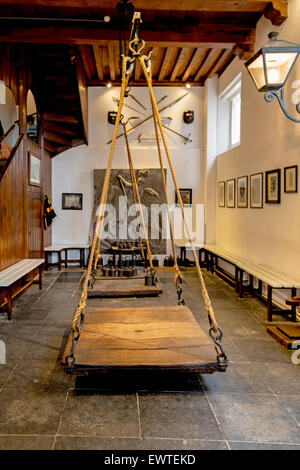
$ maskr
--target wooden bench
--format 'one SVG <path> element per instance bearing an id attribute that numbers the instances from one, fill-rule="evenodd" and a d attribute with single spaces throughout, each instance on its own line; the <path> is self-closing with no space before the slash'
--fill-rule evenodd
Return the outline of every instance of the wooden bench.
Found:
<path id="1" fill-rule="evenodd" d="M 290 311 L 273 307 L 273 289 L 289 289 L 293 298 L 296 294 L 296 289 L 300 289 L 300 282 L 296 280 L 288 278 L 261 264 L 252 262 L 245 258 L 217 245 L 204 245 L 206 260 L 206 266 L 212 272 L 216 272 L 223 277 L 234 282 L 236 291 L 241 299 L 245 290 L 248 290 L 263 300 L 267 302 L 267 320 L 271 322 L 273 314 L 278 313 L 286 313 L 291 315 L 293 321 L 297 321 L 296 314 L 296 305 L 291 305 Z M 235 267 L 235 275 L 231 276 L 222 269 L 218 264 L 218 259 L 222 259 Z M 262 285 L 264 282 L 267 286 L 267 300 L 262 296 Z M 245 287 L 244 280 L 244 274 L 249 273 L 249 284 Z M 254 278 L 258 280 L 258 287 L 254 288 L 253 282 Z"/>
<path id="2" fill-rule="evenodd" d="M 8 313 L 8 319 L 12 321 L 12 299 L 14 298 L 34 283 L 38 281 L 40 290 L 42 289 L 42 274 L 45 261 L 42 259 L 25 259 L 0 272 L 0 293 L 5 295 L 4 301 L 0 303 L 1 308 L 5 308 Z M 39 275 L 39 280 L 35 281 L 34 279 L 37 274 Z"/>
<path id="3" fill-rule="evenodd" d="M 45 269 L 48 270 L 49 266 L 58 266 L 59 271 L 61 271 L 62 262 L 64 264 L 67 269 L 69 263 L 73 263 L 75 262 L 80 264 L 80 268 L 86 265 L 85 258 L 85 250 L 89 249 L 89 244 L 70 244 L 68 245 L 57 245 L 49 246 L 44 249 L 45 257 Z M 74 250 L 79 250 L 79 259 L 69 259 L 68 252 Z M 49 261 L 49 260 L 53 253 L 57 254 L 57 262 Z M 62 253 L 64 254 L 64 258 L 62 258 Z"/>

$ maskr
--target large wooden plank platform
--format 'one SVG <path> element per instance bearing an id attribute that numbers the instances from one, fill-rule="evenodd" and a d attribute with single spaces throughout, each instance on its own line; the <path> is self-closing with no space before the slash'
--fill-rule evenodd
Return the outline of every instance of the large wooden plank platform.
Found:
<path id="1" fill-rule="evenodd" d="M 155 286 L 145 286 L 145 278 L 144 276 L 141 278 L 130 278 L 120 279 L 112 278 L 110 279 L 104 278 L 101 280 L 96 280 L 94 284 L 93 288 L 88 290 L 88 297 L 137 297 L 156 296 L 160 295 L 163 291 L 160 285 L 158 284 Z"/>
<path id="2" fill-rule="evenodd" d="M 227 365 L 218 363 L 216 357 L 216 351 L 213 343 L 209 336 L 202 330 L 192 313 L 186 306 L 166 306 L 162 307 L 126 308 L 87 308 L 84 323 L 75 351 L 75 361 L 72 367 L 66 364 L 66 357 L 70 353 L 72 344 L 72 336 L 69 337 L 62 361 L 65 371 L 77 375 L 86 375 L 90 373 L 101 372 L 113 369 L 147 369 L 151 370 L 164 369 L 188 369 L 205 373 L 221 372 L 226 370 Z"/>

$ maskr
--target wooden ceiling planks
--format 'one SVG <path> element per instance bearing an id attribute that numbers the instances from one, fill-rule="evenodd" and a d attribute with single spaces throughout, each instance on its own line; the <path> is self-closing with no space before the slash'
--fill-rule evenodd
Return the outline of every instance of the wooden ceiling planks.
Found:
<path id="1" fill-rule="evenodd" d="M 287 16 L 287 0 L 151 0 L 134 0 L 135 9 L 141 11 L 143 21 L 140 35 L 147 43 L 147 52 L 152 48 L 152 72 L 154 85 L 185 85 L 188 80 L 195 85 L 203 85 L 204 81 L 216 74 L 220 75 L 237 55 L 247 59 L 254 49 L 257 22 L 264 15 L 276 25 L 281 24 Z M 51 44 L 63 44 L 76 45 L 83 64 L 88 85 L 104 85 L 109 80 L 116 84 L 120 82 L 120 78 L 118 17 L 114 2 L 106 0 L 29 0 L 3 0 L 0 5 L 0 15 L 4 26 L 0 32 L 0 42 Z M 137 86 L 146 84 L 139 65 L 134 70 L 134 81 Z M 112 20 L 108 23 L 101 22 L 106 14 Z M 18 17 L 19 20 L 8 21 L 7 17 Z M 93 20 L 101 20 L 97 24 Z"/>

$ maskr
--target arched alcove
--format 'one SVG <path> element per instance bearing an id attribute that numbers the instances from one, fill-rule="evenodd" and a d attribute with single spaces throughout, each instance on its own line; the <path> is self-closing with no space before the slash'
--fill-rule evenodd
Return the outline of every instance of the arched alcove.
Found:
<path id="1" fill-rule="evenodd" d="M 32 141 L 37 142 L 38 140 L 38 136 L 37 115 L 37 109 L 35 99 L 33 94 L 31 90 L 29 90 L 27 96 L 27 137 L 31 139 Z"/>
<path id="2" fill-rule="evenodd" d="M 19 136 L 19 110 L 12 92 L 5 84 L 3 81 L 0 81 L 0 129 L 1 151 L 3 153 L 3 157 L 7 159 L 8 147 L 13 148 L 16 143 Z"/>

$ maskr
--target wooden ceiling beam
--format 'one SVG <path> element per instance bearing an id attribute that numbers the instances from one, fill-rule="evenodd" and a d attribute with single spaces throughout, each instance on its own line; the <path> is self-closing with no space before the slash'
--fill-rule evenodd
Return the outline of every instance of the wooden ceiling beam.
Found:
<path id="1" fill-rule="evenodd" d="M 95 61 L 97 73 L 98 77 L 100 81 L 103 81 L 103 74 L 101 57 L 100 52 L 99 45 L 97 44 L 93 44 L 93 50 Z"/>
<path id="2" fill-rule="evenodd" d="M 170 46 L 172 47 L 167 47 L 164 58 L 159 74 L 158 81 L 163 81 L 165 76 L 166 76 L 167 71 L 171 64 L 177 49 L 177 48 Z"/>
<path id="3" fill-rule="evenodd" d="M 215 49 L 211 49 L 208 53 L 201 65 L 197 73 L 194 78 L 194 82 L 198 82 L 200 79 L 204 74 L 203 72 L 210 62 L 215 56 L 217 52 Z"/>
<path id="4" fill-rule="evenodd" d="M 287 1 L 283 0 L 231 0 L 152 0 L 150 4 L 148 0 L 134 0 L 135 10 L 169 10 L 192 11 L 233 11 L 256 12 L 263 11 L 270 2 L 275 11 L 277 8 L 281 14 L 285 14 Z M 6 5 L 36 7 L 48 7 L 51 12 L 51 8 L 71 8 L 84 9 L 88 8 L 101 9 L 112 8 L 112 0 L 50 0 L 25 0 L 5 0 L 2 2 Z"/>
<path id="5" fill-rule="evenodd" d="M 218 69 L 220 61 L 226 52 L 228 52 L 229 51 L 221 50 L 212 64 L 211 68 L 209 70 L 205 76 L 204 79 L 205 80 L 212 77 L 216 72 Z"/>
<path id="6" fill-rule="evenodd" d="M 224 44 L 224 48 L 230 48 L 233 44 L 240 43 L 254 43 L 255 39 L 255 28 L 243 25 L 201 24 L 192 26 L 181 24 L 176 29 L 176 25 L 169 26 L 157 24 L 151 25 L 151 29 L 143 28 L 139 36 L 146 41 L 148 46 L 152 45 L 164 47 L 168 44 L 180 47 L 186 46 L 195 47 L 200 46 L 204 43 L 206 47 L 217 43 Z M 65 26 L 59 24 L 44 26 L 34 24 L 32 25 L 8 22 L 3 21 L 1 24 L 0 37 L 0 42 L 11 43 L 55 44 L 100 45 L 118 45 L 119 30 L 115 29 L 91 25 L 90 27 L 69 25 Z"/>
<path id="7" fill-rule="evenodd" d="M 116 77 L 115 68 L 114 48 L 114 46 L 110 44 L 108 46 L 108 54 L 109 64 L 110 78 L 113 82 L 114 81 Z"/>
<path id="8" fill-rule="evenodd" d="M 191 52 L 191 48 L 187 47 L 184 47 L 182 48 L 177 60 L 172 72 L 170 79 L 171 82 L 175 81 L 180 68 L 186 62 L 188 57 Z"/>
<path id="9" fill-rule="evenodd" d="M 86 75 L 87 80 L 90 81 L 92 77 L 91 71 L 90 69 L 90 65 L 85 48 L 89 46 L 81 45 L 79 45 L 78 48 L 83 64 Z"/>
<path id="10" fill-rule="evenodd" d="M 206 53 L 206 49 L 202 48 L 199 48 L 195 49 L 194 53 L 182 77 L 182 82 L 186 82 L 188 79 L 192 70 L 202 61 Z"/>

